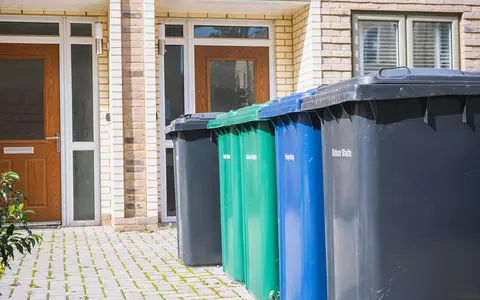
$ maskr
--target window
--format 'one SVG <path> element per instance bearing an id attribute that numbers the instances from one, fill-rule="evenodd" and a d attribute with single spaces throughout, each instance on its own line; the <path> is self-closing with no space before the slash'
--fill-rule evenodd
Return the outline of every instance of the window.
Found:
<path id="1" fill-rule="evenodd" d="M 381 68 L 403 66 L 423 68 L 433 68 L 458 69 L 458 17 L 435 17 L 408 15 L 366 15 L 360 14 L 354 16 L 354 75 L 360 75 L 378 71 Z"/>
<path id="2" fill-rule="evenodd" d="M 35 22 L 20 22 L 0 21 L 0 35 L 30 35 L 59 36 L 59 23 Z"/>
<path id="3" fill-rule="evenodd" d="M 72 23 L 70 24 L 71 32 L 71 36 L 74 37 L 92 37 L 92 24 L 90 23 Z"/>
<path id="4" fill-rule="evenodd" d="M 183 37 L 183 25 L 171 25 L 167 24 L 165 27 L 165 31 L 166 37 Z"/>
<path id="5" fill-rule="evenodd" d="M 166 50 L 164 59 L 165 79 L 165 98 L 160 100 L 159 125 L 161 127 L 169 125 L 172 121 L 185 113 L 188 109 L 185 105 L 185 101 L 186 95 L 185 91 L 187 78 L 185 61 L 187 56 L 186 51 L 186 24 L 166 24 L 165 28 L 166 40 Z M 159 143 L 162 148 L 160 159 L 161 168 L 162 186 L 161 196 L 162 200 L 162 222 L 176 222 L 175 178 L 174 169 L 174 162 L 173 143 L 170 137 L 163 135 L 160 139 Z"/>
<path id="6" fill-rule="evenodd" d="M 194 25 L 194 37 L 199 38 L 236 38 L 259 39 L 269 39 L 269 34 L 268 27 L 260 27 L 238 26 L 221 26 L 199 25 Z"/>

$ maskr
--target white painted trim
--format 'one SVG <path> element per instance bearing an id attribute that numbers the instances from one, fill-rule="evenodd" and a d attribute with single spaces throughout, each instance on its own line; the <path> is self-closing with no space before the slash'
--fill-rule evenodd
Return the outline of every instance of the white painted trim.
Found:
<path id="1" fill-rule="evenodd" d="M 65 97 L 66 111 L 66 128 L 68 128 L 65 141 L 66 145 L 66 153 L 67 167 L 69 171 L 67 179 L 67 185 L 68 195 L 66 203 L 66 226 L 73 226 L 100 225 L 101 221 L 101 190 L 100 179 L 101 175 L 100 170 L 100 143 L 99 139 L 100 135 L 99 106 L 98 81 L 98 56 L 96 53 L 94 37 L 70 37 L 71 23 L 88 23 L 92 24 L 92 31 L 95 22 L 95 18 L 87 17 L 84 18 L 78 17 L 71 18 L 67 16 L 65 24 L 65 44 L 67 48 L 65 52 L 65 65 L 71 67 L 71 45 L 91 45 L 92 57 L 92 79 L 93 83 L 92 87 L 93 99 L 93 133 L 94 137 L 93 142 L 73 142 L 72 131 L 73 126 L 72 119 L 72 88 L 71 83 L 72 77 L 71 68 L 68 67 L 65 78 L 66 82 L 65 84 L 67 92 Z M 74 221 L 74 192 L 73 188 L 74 184 L 73 173 L 73 151 L 94 151 L 94 182 L 95 198 L 94 203 L 95 219 L 86 221 Z"/>
<path id="2" fill-rule="evenodd" d="M 3 43 L 18 43 L 37 44 L 61 44 L 62 40 L 60 37 L 46 37 L 36 36 L 11 36 L 4 35 L 0 36 L 0 42 Z M 2 19 L 0 16 L 0 21 L 2 21 Z"/>
<path id="3" fill-rule="evenodd" d="M 185 19 L 157 18 L 157 21 L 170 25 L 183 25 L 184 36 L 180 38 L 178 37 L 167 37 L 166 41 L 166 45 L 184 45 L 184 113 L 195 113 L 195 74 L 194 51 L 195 46 L 199 45 L 220 46 L 237 46 L 260 47 L 269 47 L 269 68 L 270 98 L 274 98 L 276 94 L 275 44 L 275 28 L 273 20 L 247 20 L 241 19 L 237 20 L 223 19 Z M 237 26 L 255 26 L 268 27 L 269 31 L 269 39 L 237 39 L 215 38 L 194 38 L 194 25 Z M 159 160 L 160 188 L 159 195 L 161 199 L 162 210 L 161 215 L 162 222 L 176 222 L 176 217 L 171 216 L 167 216 L 166 165 L 166 149 L 173 148 L 173 141 L 165 139 L 164 128 L 165 119 L 164 115 L 165 105 L 165 96 L 160 87 L 159 92 L 159 128 L 158 132 L 160 141 Z M 161 75 L 159 72 L 159 84 L 162 84 Z M 163 65 L 159 65 L 159 70 L 162 66 Z"/>
<path id="4" fill-rule="evenodd" d="M 98 71 L 98 58 L 95 52 L 94 39 L 86 37 L 69 37 L 66 33 L 70 31 L 69 23 L 73 22 L 94 23 L 96 18 L 88 17 L 76 17 L 38 16 L 0 15 L 0 21 L 23 22 L 38 22 L 59 23 L 59 36 L 0 36 L 0 43 L 50 44 L 59 44 L 60 108 L 61 159 L 61 193 L 62 215 L 61 224 L 64 226 L 76 226 L 85 224 L 92 225 L 99 225 L 101 218 L 100 179 L 99 118 Z M 92 44 L 93 84 L 94 142 L 82 143 L 71 143 L 71 133 L 72 124 L 71 115 L 72 111 L 71 104 L 71 61 L 70 48 L 71 44 Z M 95 150 L 94 166 L 95 178 L 95 221 L 73 221 L 73 150 Z M 54 224 L 59 224 L 60 222 L 46 222 L 41 223 L 36 223 L 33 225 Z"/>
<path id="5" fill-rule="evenodd" d="M 162 71 L 164 67 L 164 63 L 161 56 L 157 54 L 159 73 L 159 97 L 158 120 L 158 137 L 160 145 L 159 150 L 159 163 L 160 189 L 158 192 L 159 198 L 160 196 L 162 210 L 160 215 L 162 223 L 176 222 L 176 216 L 167 216 L 167 192 L 166 188 L 167 184 L 166 148 L 173 148 L 173 143 L 165 138 L 165 97 L 164 88 L 165 82 L 161 79 L 165 77 Z M 186 20 L 172 19 L 168 19 L 164 20 L 160 20 L 160 23 L 164 23 L 168 25 L 183 25 L 183 37 L 166 37 L 166 45 L 179 45 L 183 46 L 184 54 L 183 61 L 184 59 L 184 112 L 187 113 L 188 109 L 188 96 L 187 94 L 189 82 L 188 77 L 188 62 L 187 58 L 189 50 L 188 48 L 187 33 L 188 32 Z"/>
<path id="6" fill-rule="evenodd" d="M 66 17 L 60 16 L 46 16 L 24 15 L 0 15 L 0 20 L 2 21 L 23 22 L 33 22 L 54 23 L 60 23 L 60 36 L 63 36 L 61 27 L 63 27 L 61 23 L 63 23 L 65 18 Z"/>

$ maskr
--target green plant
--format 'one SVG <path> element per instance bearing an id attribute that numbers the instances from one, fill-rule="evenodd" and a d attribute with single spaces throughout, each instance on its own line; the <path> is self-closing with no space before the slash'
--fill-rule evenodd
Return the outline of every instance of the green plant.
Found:
<path id="1" fill-rule="evenodd" d="M 33 233 L 26 224 L 29 220 L 28 215 L 35 213 L 30 210 L 24 210 L 24 203 L 26 198 L 22 191 L 15 189 L 15 184 L 20 181 L 18 174 L 11 172 L 6 172 L 0 175 L 0 263 L 0 273 L 3 273 L 7 267 L 10 268 L 9 262 L 14 259 L 16 249 L 23 255 L 25 250 L 29 253 L 41 241 L 41 237 Z"/>

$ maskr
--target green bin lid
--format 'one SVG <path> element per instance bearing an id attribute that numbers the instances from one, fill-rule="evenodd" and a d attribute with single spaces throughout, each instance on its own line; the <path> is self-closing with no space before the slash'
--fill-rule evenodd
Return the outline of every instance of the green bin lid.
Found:
<path id="1" fill-rule="evenodd" d="M 236 112 L 237 111 L 233 110 L 219 115 L 217 115 L 215 119 L 209 121 L 207 127 L 207 128 L 212 129 L 223 127 L 228 125 L 225 125 L 228 119 L 233 117 L 236 113 Z"/>
<path id="2" fill-rule="evenodd" d="M 216 119 L 208 122 L 208 128 L 216 128 L 236 125 L 250 122 L 259 121 L 265 121 L 269 120 L 260 118 L 260 109 L 269 105 L 270 105 L 270 101 L 263 104 L 256 104 L 236 110 L 233 110 L 229 112 L 224 114 L 218 115 Z"/>

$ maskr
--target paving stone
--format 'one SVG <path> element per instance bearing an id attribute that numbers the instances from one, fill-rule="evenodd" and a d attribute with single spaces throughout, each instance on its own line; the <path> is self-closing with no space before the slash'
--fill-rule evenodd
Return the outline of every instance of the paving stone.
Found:
<path id="1" fill-rule="evenodd" d="M 31 255 L 17 255 L 17 259 L 11 263 L 12 270 L 8 270 L 0 281 L 1 299 L 68 299 L 132 299 L 223 299 L 227 297 L 233 299 L 253 299 L 243 286 L 230 279 L 223 271 L 221 267 L 200 267 L 192 268 L 183 266 L 176 256 L 177 252 L 176 230 L 165 228 L 151 233 L 137 232 L 116 233 L 109 228 L 97 227 L 46 229 L 34 231 L 43 236 L 42 244 L 33 250 Z"/>

